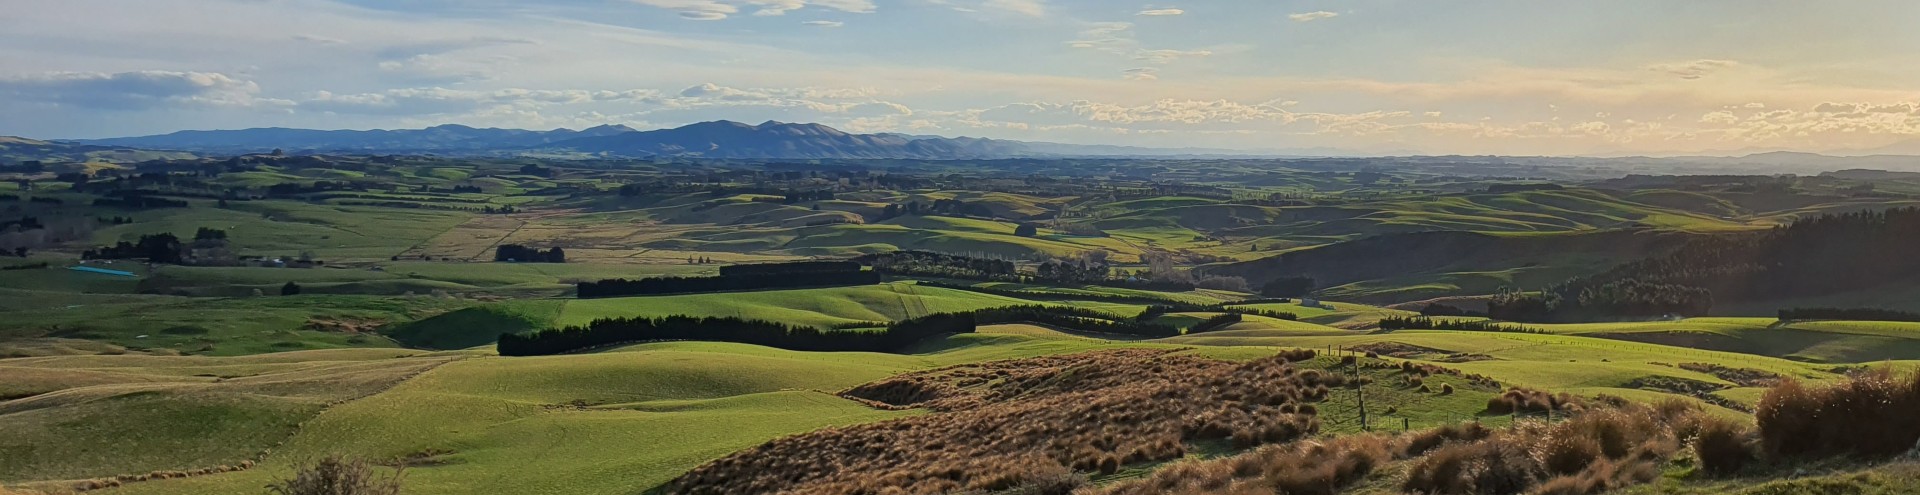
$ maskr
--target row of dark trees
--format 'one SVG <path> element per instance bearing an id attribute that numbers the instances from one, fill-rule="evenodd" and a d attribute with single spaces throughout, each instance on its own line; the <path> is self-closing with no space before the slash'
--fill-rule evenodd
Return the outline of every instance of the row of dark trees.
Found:
<path id="1" fill-rule="evenodd" d="M 1441 319 L 1422 316 L 1390 316 L 1379 320 L 1380 328 L 1384 330 L 1449 330 L 1520 333 L 1546 333 L 1545 331 L 1525 326 L 1505 324 L 1482 320 Z"/>
<path id="2" fill-rule="evenodd" d="M 806 275 L 826 273 L 837 273 L 858 272 L 862 270 L 862 265 L 854 261 L 799 261 L 794 262 L 743 264 L 723 266 L 718 270 L 721 276 L 796 275 Z"/>
<path id="3" fill-rule="evenodd" d="M 762 320 L 751 320 L 729 317 L 697 317 L 680 315 L 657 318 L 625 318 L 596 320 L 586 325 L 547 330 L 525 334 L 502 334 L 497 344 L 499 354 L 505 356 L 529 356 L 558 354 L 617 343 L 668 340 L 689 340 L 742 343 L 793 350 L 819 352 L 897 352 L 927 338 L 958 333 L 972 333 L 976 327 L 973 314 L 938 314 L 892 323 L 882 331 L 833 330 L 791 325 Z"/>
<path id="4" fill-rule="evenodd" d="M 1579 280 L 1553 286 L 1536 293 L 1504 292 L 1489 300 L 1486 315 L 1494 319 L 1528 322 L 1599 321 L 1626 318 L 1643 318 L 1708 314 L 1714 304 L 1714 294 L 1707 289 L 1680 284 L 1647 282 L 1639 279 L 1624 279 L 1597 285 L 1585 285 Z"/>
<path id="5" fill-rule="evenodd" d="M 1897 208 L 1880 211 L 1866 211 L 1804 218 L 1761 234 L 1710 237 L 1691 242 L 1669 255 L 1629 263 L 1569 285 L 1575 291 L 1626 280 L 1704 288 L 1721 301 L 1752 301 L 1821 295 L 1865 289 L 1888 283 L 1913 280 L 1920 275 L 1920 256 L 1913 256 L 1913 246 L 1920 245 L 1920 208 Z"/>
<path id="6" fill-rule="evenodd" d="M 558 246 L 545 250 L 514 244 L 506 244 L 496 247 L 495 262 L 547 263 L 566 263 L 566 256 L 564 250 Z"/>
<path id="7" fill-rule="evenodd" d="M 154 263 L 180 263 L 186 254 L 184 245 L 177 236 L 171 233 L 141 235 L 137 242 L 119 241 L 115 245 L 99 247 L 83 251 L 82 260 L 103 259 L 145 259 Z"/>
<path id="8" fill-rule="evenodd" d="M 878 284 L 882 281 L 882 275 L 872 271 L 855 271 L 794 274 L 773 274 L 730 276 L 688 277 L 659 277 L 634 280 L 624 279 L 612 279 L 593 282 L 582 282 L 577 285 L 577 296 L 581 299 L 629 296 L 698 293 L 749 290 L 845 286 Z"/>
<path id="9" fill-rule="evenodd" d="M 129 195 L 122 197 L 105 197 L 95 199 L 92 204 L 97 206 L 139 210 L 161 208 L 185 208 L 190 206 L 187 201 L 160 197 L 137 195 Z"/>
<path id="10" fill-rule="evenodd" d="M 831 190 L 816 190 L 814 191 L 789 191 L 784 193 L 783 198 L 783 204 L 793 204 L 805 202 L 831 200 L 835 199 L 835 193 Z"/>
<path id="11" fill-rule="evenodd" d="M 952 199 L 939 199 L 930 204 L 913 201 L 903 204 L 890 204 L 883 208 L 878 220 L 882 221 L 902 216 L 937 215 L 988 218 L 992 218 L 996 216 L 992 209 L 981 203 L 973 203 Z"/>
<path id="12" fill-rule="evenodd" d="M 1880 309 L 1858 308 L 1794 308 L 1778 310 L 1778 319 L 1784 321 L 1809 320 L 1880 321 L 1920 322 L 1920 313 Z"/>
<path id="13" fill-rule="evenodd" d="M 1021 323 L 1036 323 L 1081 332 L 1160 338 L 1182 335 L 1179 328 L 1169 325 L 1117 318 L 1105 313 L 1082 308 L 1030 305 L 979 310 L 973 313 L 978 324 Z"/>
<path id="14" fill-rule="evenodd" d="M 890 275 L 913 275 L 974 280 L 1022 282 L 1026 279 L 1018 273 L 1016 263 L 1008 260 L 947 254 L 924 251 L 896 251 L 885 253 L 868 254 L 855 259 L 859 263 L 872 266 L 875 271 Z"/>

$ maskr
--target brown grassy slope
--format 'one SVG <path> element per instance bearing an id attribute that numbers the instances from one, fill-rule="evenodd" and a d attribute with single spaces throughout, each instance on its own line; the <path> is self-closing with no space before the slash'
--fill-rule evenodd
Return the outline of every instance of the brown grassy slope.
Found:
<path id="1" fill-rule="evenodd" d="M 1237 363 L 1151 350 L 1119 350 L 971 365 L 906 375 L 850 389 L 845 395 L 895 407 L 926 407 L 945 412 L 880 423 L 824 430 L 776 440 L 704 465 L 668 484 L 665 491 L 678 494 L 841 494 L 940 493 L 964 490 L 1000 490 L 1073 471 L 1111 473 L 1126 465 L 1183 457 L 1190 441 L 1229 439 L 1243 447 L 1292 441 L 1317 431 L 1316 409 L 1309 402 L 1322 399 L 1344 379 L 1314 370 L 1296 371 L 1287 360 L 1311 358 L 1307 351 Z"/>

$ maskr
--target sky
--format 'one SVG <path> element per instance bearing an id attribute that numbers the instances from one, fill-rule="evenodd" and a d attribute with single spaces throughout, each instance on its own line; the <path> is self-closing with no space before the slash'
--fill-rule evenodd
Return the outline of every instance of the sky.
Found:
<path id="1" fill-rule="evenodd" d="M 621 124 L 647 130 L 710 120 L 818 122 L 852 132 L 896 132 L 1090 144 L 1398 154 L 1615 155 L 1727 154 L 1779 150 L 1858 153 L 1900 145 L 1920 149 L 1920 4 L 1907 0 L 1798 1 L 1794 0 L 1118 0 L 0 0 L 0 134 L 44 138 L 98 138 L 201 129 L 288 127 L 331 129 L 414 128 L 443 124 L 539 129 Z"/>

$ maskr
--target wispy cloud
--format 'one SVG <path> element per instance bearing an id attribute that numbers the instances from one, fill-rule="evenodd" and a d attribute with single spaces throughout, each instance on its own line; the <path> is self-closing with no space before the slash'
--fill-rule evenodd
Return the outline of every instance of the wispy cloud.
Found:
<path id="1" fill-rule="evenodd" d="M 804 25 L 829 28 L 838 28 L 844 26 L 844 22 L 840 21 L 818 20 L 812 21 L 805 21 L 801 23 Z"/>
<path id="2" fill-rule="evenodd" d="M 1139 68 L 1134 68 L 1123 70 L 1123 78 L 1127 80 L 1146 81 L 1157 80 L 1159 69 L 1148 67 L 1143 67 Z"/>
<path id="3" fill-rule="evenodd" d="M 1162 49 L 1158 50 L 1141 50 L 1134 53 L 1133 59 L 1158 64 L 1166 64 L 1188 58 L 1203 58 L 1213 55 L 1213 51 L 1205 50 L 1183 50 Z"/>
<path id="4" fill-rule="evenodd" d="M 1288 18 L 1293 21 L 1298 22 L 1309 22 L 1333 18 L 1341 14 L 1329 11 L 1316 11 L 1310 12 L 1290 14 Z"/>
<path id="5" fill-rule="evenodd" d="M 674 11 L 685 19 L 710 21 L 723 20 L 740 12 L 742 7 L 753 8 L 753 16 L 782 16 L 788 12 L 802 9 L 811 6 L 853 13 L 874 13 L 877 7 L 872 0 L 627 0 L 639 4 Z"/>
<path id="6" fill-rule="evenodd" d="M 998 10 L 1035 17 L 1046 17 L 1048 9 L 1042 0 L 987 0 L 981 4 L 985 8 Z"/>
<path id="7" fill-rule="evenodd" d="M 739 9 L 732 5 L 723 3 L 713 0 L 628 0 L 643 5 L 670 10 L 678 13 L 681 17 L 692 20 L 712 21 L 725 19 L 732 14 L 738 13 Z"/>
<path id="8" fill-rule="evenodd" d="M 1162 9 L 1153 9 L 1140 11 L 1135 15 L 1142 16 L 1177 16 L 1182 15 L 1186 12 L 1182 9 L 1176 8 L 1166 8 Z"/>
<path id="9" fill-rule="evenodd" d="M 1715 72 L 1741 65 L 1737 62 L 1728 60 L 1703 59 L 1688 62 L 1659 64 L 1649 67 L 1649 70 L 1671 74 L 1683 79 L 1692 80 L 1700 79 Z"/>

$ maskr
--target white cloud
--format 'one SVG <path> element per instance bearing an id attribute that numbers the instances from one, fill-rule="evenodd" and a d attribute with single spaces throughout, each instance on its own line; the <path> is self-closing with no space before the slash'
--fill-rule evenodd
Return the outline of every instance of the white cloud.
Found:
<path id="1" fill-rule="evenodd" d="M 1183 15 L 1186 11 L 1176 8 L 1166 8 L 1164 9 L 1152 9 L 1140 11 L 1135 15 L 1140 16 L 1176 16 Z"/>
<path id="2" fill-rule="evenodd" d="M 1289 19 L 1296 22 L 1308 22 L 1333 18 L 1341 14 L 1329 11 L 1314 11 L 1316 12 L 1295 13 L 1288 16 Z"/>
<path id="3" fill-rule="evenodd" d="M 694 20 L 721 20 L 740 11 L 736 6 L 712 0 L 628 0 L 635 3 L 674 11 L 684 18 Z"/>
<path id="4" fill-rule="evenodd" d="M 1158 50 L 1140 50 L 1133 54 L 1133 59 L 1158 64 L 1166 64 L 1188 58 L 1202 58 L 1210 56 L 1214 53 L 1208 50 L 1183 50 L 1162 49 Z"/>
<path id="5" fill-rule="evenodd" d="M 139 71 L 114 73 L 82 72 L 63 72 L 0 78 L 0 94 L 15 100 L 55 105 L 108 110 L 141 110 L 171 106 L 205 105 L 220 106 L 252 106 L 258 104 L 279 104 L 277 100 L 259 99 L 260 86 L 252 81 L 237 79 L 222 73 L 162 71 Z"/>
<path id="6" fill-rule="evenodd" d="M 740 12 L 743 7 L 753 9 L 752 16 L 781 16 L 789 12 L 812 6 L 852 13 L 871 13 L 877 10 L 872 0 L 627 0 L 635 3 L 674 11 L 685 18 L 695 20 L 722 20 Z"/>
<path id="7" fill-rule="evenodd" d="M 1123 78 L 1127 80 L 1146 81 L 1157 80 L 1159 69 L 1147 67 L 1135 68 L 1123 70 Z"/>
<path id="8" fill-rule="evenodd" d="M 1659 64 L 1648 67 L 1650 71 L 1662 72 L 1674 75 L 1682 79 L 1691 80 L 1700 79 L 1715 72 L 1738 66 L 1739 62 L 1727 60 L 1702 59 L 1687 62 Z"/>
<path id="9" fill-rule="evenodd" d="M 1043 0 L 985 0 L 981 5 L 985 8 L 998 10 L 1035 17 L 1044 17 L 1047 13 L 1047 8 Z"/>
<path id="10" fill-rule="evenodd" d="M 838 28 L 844 26 L 844 22 L 840 21 L 816 20 L 811 21 L 805 21 L 800 24 L 804 25 L 828 28 Z"/>

